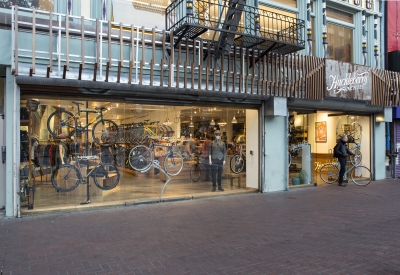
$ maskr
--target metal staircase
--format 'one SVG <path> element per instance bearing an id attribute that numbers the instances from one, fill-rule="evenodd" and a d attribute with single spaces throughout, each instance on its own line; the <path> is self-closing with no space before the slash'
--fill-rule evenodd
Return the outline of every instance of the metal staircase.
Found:
<path id="1" fill-rule="evenodd" d="M 245 3 L 246 5 L 246 0 L 230 0 L 229 4 L 225 19 L 222 25 L 222 31 L 220 31 L 218 40 L 214 55 L 215 55 L 215 59 L 219 59 L 223 52 L 229 52 L 231 49 L 241 18 L 244 8 Z"/>

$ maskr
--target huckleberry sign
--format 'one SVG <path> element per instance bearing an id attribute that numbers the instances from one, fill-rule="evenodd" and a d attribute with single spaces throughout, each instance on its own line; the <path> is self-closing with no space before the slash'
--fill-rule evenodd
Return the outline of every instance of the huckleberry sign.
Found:
<path id="1" fill-rule="evenodd" d="M 326 62 L 326 96 L 332 97 L 361 100 L 371 100 L 372 91 L 371 74 L 371 68 L 369 67 L 327 59 Z"/>

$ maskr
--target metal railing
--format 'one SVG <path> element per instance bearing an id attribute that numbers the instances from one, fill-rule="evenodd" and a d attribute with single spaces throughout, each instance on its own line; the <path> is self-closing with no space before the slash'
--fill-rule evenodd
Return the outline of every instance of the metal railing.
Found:
<path id="1" fill-rule="evenodd" d="M 305 24 L 304 21 L 296 18 L 262 9 L 256 8 L 251 6 L 243 5 L 243 11 L 240 20 L 233 20 L 229 22 L 235 25 L 228 29 L 223 27 L 224 21 L 227 20 L 226 15 L 229 9 L 229 1 L 196 0 L 193 4 L 193 9 L 189 10 L 186 6 L 189 1 L 185 0 L 175 0 L 166 8 L 166 29 L 174 32 L 176 36 L 180 36 L 184 30 L 188 33 L 184 35 L 187 38 L 192 39 L 198 36 L 206 40 L 217 40 L 220 33 L 226 32 L 235 34 L 235 40 L 234 44 L 246 48 L 252 48 L 256 46 L 262 50 L 264 45 L 269 48 L 270 41 L 298 46 L 297 50 L 305 48 L 304 33 Z M 282 44 L 280 48 L 285 47 Z"/>

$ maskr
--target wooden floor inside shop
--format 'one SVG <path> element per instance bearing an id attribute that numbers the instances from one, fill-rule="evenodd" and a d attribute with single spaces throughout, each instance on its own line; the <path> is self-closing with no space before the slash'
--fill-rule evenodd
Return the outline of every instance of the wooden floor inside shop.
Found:
<path id="1" fill-rule="evenodd" d="M 114 189 L 106 191 L 100 190 L 94 183 L 91 177 L 89 190 L 90 198 L 90 203 L 92 206 L 99 205 L 133 203 L 139 201 L 154 200 L 158 200 L 162 189 L 164 186 L 166 178 L 161 172 L 155 174 L 154 167 L 146 173 L 140 173 L 130 169 L 118 167 L 120 174 L 120 179 L 119 183 Z M 192 161 L 185 161 L 183 168 L 179 175 L 172 177 L 170 181 L 166 186 L 162 196 L 163 199 L 184 197 L 221 196 L 219 195 L 237 194 L 258 191 L 254 189 L 246 188 L 246 172 L 243 172 L 238 175 L 231 173 L 227 164 L 224 167 L 223 171 L 222 186 L 225 190 L 212 192 L 212 182 L 201 179 L 197 182 L 192 182 L 190 175 L 190 169 L 194 162 Z M 50 174 L 45 174 L 41 177 L 37 176 L 35 180 L 36 191 L 34 195 L 34 210 L 41 209 L 58 209 L 79 207 L 87 201 L 88 188 L 86 184 L 81 184 L 74 190 L 70 192 L 59 192 L 52 186 Z M 31 211 L 24 207 L 26 203 L 21 203 L 21 211 Z"/>
<path id="2" fill-rule="evenodd" d="M 312 185 L 316 184 L 321 185 L 327 184 L 320 178 L 320 167 L 326 164 L 331 162 L 336 163 L 336 159 L 334 159 L 331 155 L 325 154 L 319 154 L 313 153 L 311 156 L 311 175 L 310 184 L 306 185 Z M 289 169 L 289 186 L 293 187 L 297 185 L 293 183 L 292 178 L 298 178 L 300 173 L 302 169 L 302 156 L 298 157 L 292 157 L 292 163 Z M 301 182 L 298 186 L 302 185 Z"/>

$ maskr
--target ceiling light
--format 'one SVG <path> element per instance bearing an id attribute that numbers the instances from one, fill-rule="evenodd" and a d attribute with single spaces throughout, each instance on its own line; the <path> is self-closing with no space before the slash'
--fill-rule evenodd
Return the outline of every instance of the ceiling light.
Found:
<path id="1" fill-rule="evenodd" d="M 163 123 L 163 125 L 169 126 L 173 123 L 168 119 L 170 118 L 166 118 L 166 119 Z"/>
<path id="2" fill-rule="evenodd" d="M 212 119 L 210 123 L 210 126 L 215 126 L 215 121 Z"/>
<path id="3" fill-rule="evenodd" d="M 222 121 L 217 124 L 220 126 L 225 126 L 227 123 L 223 118 Z"/>
<path id="4" fill-rule="evenodd" d="M 236 118 L 234 115 L 233 118 L 231 122 L 233 124 L 234 124 L 238 123 Z"/>
<path id="5" fill-rule="evenodd" d="M 194 124 L 192 120 L 192 116 L 191 119 L 189 126 L 189 127 L 193 128 L 194 126 Z"/>

